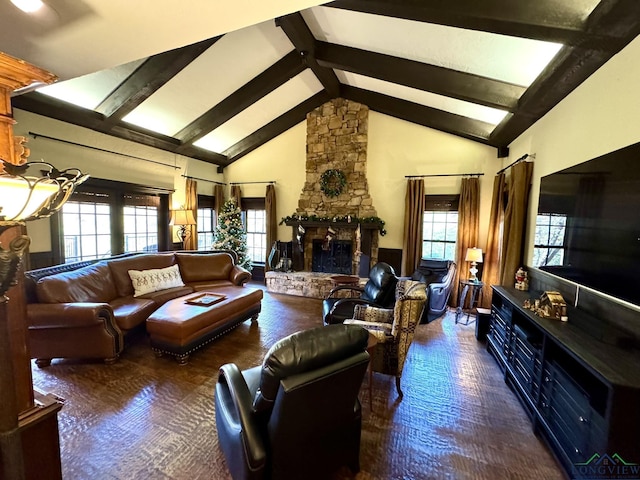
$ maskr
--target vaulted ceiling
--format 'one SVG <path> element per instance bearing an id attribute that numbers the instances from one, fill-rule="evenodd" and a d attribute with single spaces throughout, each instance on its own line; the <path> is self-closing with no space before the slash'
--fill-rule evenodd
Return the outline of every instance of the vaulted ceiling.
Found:
<path id="1" fill-rule="evenodd" d="M 305 119 L 307 113 L 332 98 L 341 97 L 366 104 L 371 110 L 498 148 L 498 156 L 505 156 L 508 145 L 640 33 L 640 2 L 633 0 L 339 0 L 265 21 L 74 78 L 12 98 L 14 107 L 215 164 L 222 169 Z M 114 24 L 103 41 L 105 52 L 117 40 L 119 26 Z M 21 53 L 2 46 L 2 50 L 20 57 Z M 0 5 L 0 17 L 4 10 L 13 6 Z"/>

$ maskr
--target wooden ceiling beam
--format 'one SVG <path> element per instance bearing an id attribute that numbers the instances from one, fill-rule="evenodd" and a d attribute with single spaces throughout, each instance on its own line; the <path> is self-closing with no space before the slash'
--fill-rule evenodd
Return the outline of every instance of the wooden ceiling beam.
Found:
<path id="1" fill-rule="evenodd" d="M 317 44 L 316 40 L 304 20 L 301 14 L 299 12 L 277 18 L 276 25 L 280 27 L 288 37 L 308 67 L 312 70 L 327 92 L 332 98 L 336 98 L 340 92 L 340 83 L 337 77 L 331 68 L 327 68 L 321 65 L 317 62 L 315 53 Z"/>
<path id="2" fill-rule="evenodd" d="M 293 49 L 291 52 L 266 70 L 233 93 L 178 132 L 175 137 L 185 145 L 180 150 L 189 148 L 189 145 L 203 137 L 292 78 L 307 69 L 297 52 Z"/>
<path id="3" fill-rule="evenodd" d="M 488 144 L 488 138 L 495 125 L 454 114 L 382 94 L 342 84 L 341 97 L 367 105 L 371 110 L 417 124 L 481 143 Z"/>
<path id="4" fill-rule="evenodd" d="M 590 50 L 578 47 L 564 47 L 522 96 L 519 102 L 519 107 L 513 115 L 505 118 L 490 136 L 490 144 L 497 146 L 507 146 L 521 134 L 554 107 L 620 50 L 612 51 L 605 49 Z M 603 0 L 591 15 L 589 21 L 589 29 L 596 31 L 608 31 L 620 39 L 619 49 L 623 48 L 640 34 L 640 3 L 635 0 Z"/>
<path id="5" fill-rule="evenodd" d="M 517 107 L 518 99 L 526 91 L 524 87 L 467 73 L 392 56 L 324 42 L 317 42 L 316 56 L 318 63 L 324 67 L 343 70 L 418 89 L 494 108 L 512 111 Z"/>
<path id="6" fill-rule="evenodd" d="M 269 123 L 223 152 L 228 158 L 228 163 L 230 164 L 298 124 L 306 119 L 306 115 L 314 109 L 325 103 L 333 98 L 325 91 L 321 91 Z"/>
<path id="7" fill-rule="evenodd" d="M 449 0 L 445 3 L 441 0 L 337 0 L 325 5 L 331 7 L 454 27 L 577 46 L 593 49 L 605 48 L 610 49 L 619 49 L 618 40 L 611 31 L 587 32 L 587 18 L 590 12 L 590 6 L 582 2 L 555 0 L 520 1 L 506 0 Z"/>
<path id="8" fill-rule="evenodd" d="M 102 114 L 73 105 L 36 92 L 12 98 L 12 106 L 16 108 L 86 128 L 112 136 L 174 153 L 178 153 L 213 164 L 219 165 L 227 160 L 225 156 L 193 147 L 178 150 L 181 146 L 179 141 L 173 138 L 137 127 L 123 122 L 115 125 L 106 123 Z"/>
<path id="9" fill-rule="evenodd" d="M 105 122 L 115 124 L 121 120 L 172 78 L 221 38 L 220 36 L 149 57 L 123 82 L 104 99 L 94 110 L 106 116 Z"/>

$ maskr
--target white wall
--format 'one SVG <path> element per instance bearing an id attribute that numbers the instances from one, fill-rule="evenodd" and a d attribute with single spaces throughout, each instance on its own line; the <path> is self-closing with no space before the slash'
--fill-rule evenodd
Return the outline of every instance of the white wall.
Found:
<path id="1" fill-rule="evenodd" d="M 510 148 L 511 158 L 506 160 L 507 164 L 525 153 L 535 153 L 527 242 L 525 253 L 526 263 L 530 265 L 532 261 L 535 225 L 539 191 L 541 177 L 640 141 L 640 36 L 607 63 L 545 116 L 514 141 Z"/>
<path id="2" fill-rule="evenodd" d="M 406 182 L 405 175 L 456 173 L 486 173 L 481 179 L 481 235 L 479 246 L 485 246 L 493 177 L 502 164 L 496 157 L 496 149 L 374 112 L 370 112 L 369 121 L 367 176 L 371 196 L 379 217 L 386 222 L 387 235 L 380 238 L 380 246 L 384 248 L 402 248 L 402 238 Z M 259 181 L 276 180 L 277 216 L 281 218 L 292 214 L 297 210 L 299 196 L 305 181 L 306 145 L 306 122 L 302 122 L 295 127 L 224 169 L 227 182 Z M 425 178 L 426 192 L 433 194 L 448 194 L 459 193 L 461 177 Z M 264 196 L 265 184 L 242 186 L 243 197 Z M 279 226 L 278 239 L 284 241 L 291 240 L 291 227 Z"/>

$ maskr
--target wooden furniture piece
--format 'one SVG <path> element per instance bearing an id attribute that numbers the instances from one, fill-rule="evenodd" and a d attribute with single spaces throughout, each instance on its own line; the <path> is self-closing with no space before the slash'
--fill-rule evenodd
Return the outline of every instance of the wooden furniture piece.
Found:
<path id="1" fill-rule="evenodd" d="M 587 468 L 597 466 L 603 461 L 611 461 L 610 465 L 624 466 L 621 462 L 640 464 L 638 437 L 640 429 L 640 351 L 631 338 L 605 321 L 576 308 L 568 307 L 569 322 L 540 317 L 522 306 L 526 299 L 538 298 L 540 292 L 522 292 L 514 289 L 493 286 L 490 330 L 487 337 L 487 348 L 504 372 L 505 380 L 514 390 L 532 421 L 534 429 L 545 439 L 570 478 L 580 477 Z"/>
<path id="2" fill-rule="evenodd" d="M 55 396 L 39 394 L 33 390 L 30 359 L 27 342 L 26 307 L 22 268 L 15 275 L 16 283 L 6 291 L 2 290 L 0 302 L 0 480 L 45 478 L 54 480 L 61 478 L 57 416 L 62 404 Z M 11 95 L 13 91 L 30 85 L 36 82 L 53 83 L 55 76 L 30 64 L 0 52 L 0 159 L 17 166 L 24 163 L 30 152 L 22 145 L 26 139 L 13 136 L 13 120 L 11 106 Z M 6 222 L 0 218 L 0 240 L 3 255 L 13 249 L 22 238 L 28 244 L 24 224 L 19 222 Z M 2 271 L 6 274 L 4 258 Z"/>
<path id="3" fill-rule="evenodd" d="M 470 316 L 479 298 L 479 295 L 484 285 L 482 282 L 470 280 L 460 280 L 459 285 L 459 297 L 458 306 L 456 310 L 456 314 L 455 323 L 461 323 L 464 325 L 468 325 L 469 323 L 473 323 L 474 320 L 470 320 Z M 469 303 L 469 308 L 465 313 L 464 307 L 469 291 L 471 291 L 471 295 Z M 458 318 L 466 313 L 466 322 L 462 323 Z"/>

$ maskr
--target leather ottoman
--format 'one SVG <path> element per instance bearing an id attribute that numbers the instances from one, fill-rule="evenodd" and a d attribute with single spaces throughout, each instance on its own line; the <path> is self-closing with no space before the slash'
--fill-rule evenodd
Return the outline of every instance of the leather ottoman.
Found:
<path id="1" fill-rule="evenodd" d="M 146 322 L 147 331 L 150 336 L 152 350 L 158 356 L 169 354 L 175 356 L 181 365 L 186 364 L 191 353 L 249 318 L 255 321 L 261 309 L 262 290 L 246 287 L 232 286 L 218 287 L 211 291 L 201 291 L 168 301 L 150 315 Z M 208 293 L 225 296 L 222 300 L 211 305 L 205 306 L 186 303 Z"/>

